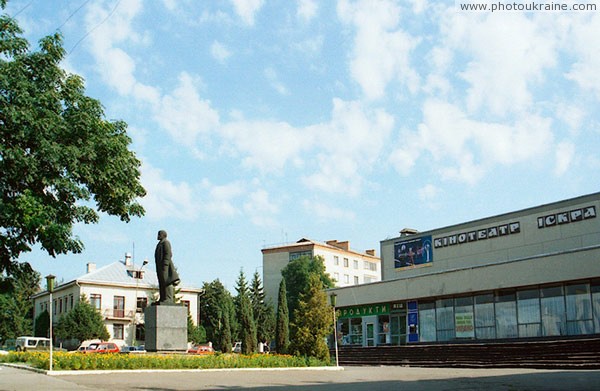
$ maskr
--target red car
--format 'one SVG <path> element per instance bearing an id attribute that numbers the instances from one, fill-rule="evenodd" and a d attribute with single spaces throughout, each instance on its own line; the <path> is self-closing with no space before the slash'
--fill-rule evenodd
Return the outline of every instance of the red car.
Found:
<path id="1" fill-rule="evenodd" d="M 191 348 L 187 350 L 187 353 L 192 354 L 213 354 L 214 350 L 211 346 L 207 345 L 196 345 Z"/>
<path id="2" fill-rule="evenodd" d="M 117 353 L 121 352 L 119 346 L 114 343 L 110 342 L 103 342 L 99 343 L 96 343 L 90 344 L 86 350 L 85 349 L 85 353 Z"/>

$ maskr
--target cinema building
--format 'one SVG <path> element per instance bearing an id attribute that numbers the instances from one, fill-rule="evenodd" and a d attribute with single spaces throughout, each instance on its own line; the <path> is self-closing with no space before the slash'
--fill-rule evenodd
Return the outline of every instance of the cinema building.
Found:
<path id="1" fill-rule="evenodd" d="M 536 339 L 600 335 L 600 220 L 597 216 L 600 206 L 600 193 L 588 195 L 424 232 L 404 229 L 398 237 L 381 241 L 382 282 L 330 289 L 327 294 L 336 296 L 338 342 L 340 346 L 367 347 L 385 345 L 410 345 L 428 343 L 442 344 L 464 342 Z"/>

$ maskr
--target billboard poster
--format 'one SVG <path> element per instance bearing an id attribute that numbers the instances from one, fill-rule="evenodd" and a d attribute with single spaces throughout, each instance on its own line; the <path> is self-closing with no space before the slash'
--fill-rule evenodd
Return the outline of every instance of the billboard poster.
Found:
<path id="1" fill-rule="evenodd" d="M 455 313 L 455 326 L 456 338 L 474 338 L 474 325 L 473 312 L 466 312 L 464 313 Z"/>
<path id="2" fill-rule="evenodd" d="M 432 238 L 431 235 L 408 239 L 394 243 L 394 258 L 395 268 L 400 268 L 411 267 L 431 263 L 433 260 L 433 253 Z"/>

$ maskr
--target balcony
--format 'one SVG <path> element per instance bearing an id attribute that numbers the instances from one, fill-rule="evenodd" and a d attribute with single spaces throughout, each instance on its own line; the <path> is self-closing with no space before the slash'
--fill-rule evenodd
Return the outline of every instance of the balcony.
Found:
<path id="1" fill-rule="evenodd" d="M 104 309 L 103 313 L 103 317 L 106 319 L 119 320 L 129 320 L 133 319 L 134 315 L 134 311 L 132 310 L 118 309 Z"/>

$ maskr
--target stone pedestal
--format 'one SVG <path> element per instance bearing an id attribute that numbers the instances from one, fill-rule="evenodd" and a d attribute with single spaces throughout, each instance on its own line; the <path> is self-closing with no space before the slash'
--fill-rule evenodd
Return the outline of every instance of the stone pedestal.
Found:
<path id="1" fill-rule="evenodd" d="M 146 307 L 144 312 L 145 320 L 145 349 L 150 352 L 185 352 L 187 349 L 187 307 L 176 305 L 171 306 L 163 305 Z"/>

